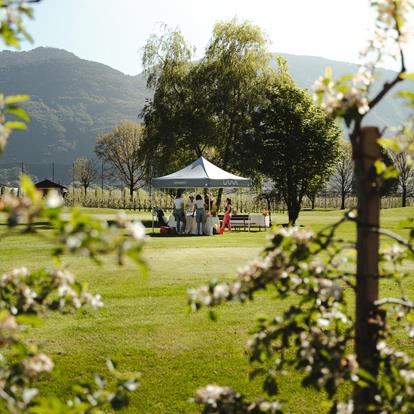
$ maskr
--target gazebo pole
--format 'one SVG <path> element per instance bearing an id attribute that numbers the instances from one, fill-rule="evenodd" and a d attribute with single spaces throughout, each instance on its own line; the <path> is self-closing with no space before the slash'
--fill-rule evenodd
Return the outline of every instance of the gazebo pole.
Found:
<path id="1" fill-rule="evenodd" d="M 154 234 L 154 219 L 153 202 L 153 190 L 152 183 L 151 181 L 150 188 L 150 206 L 151 210 L 152 224 L 152 234 Z"/>
<path id="2" fill-rule="evenodd" d="M 211 208 L 211 195 L 210 186 L 208 189 L 208 207 L 210 223 L 212 222 L 211 211 L 210 212 Z M 210 236 L 210 228 L 208 229 L 209 233 L 208 231 L 208 236 Z"/>

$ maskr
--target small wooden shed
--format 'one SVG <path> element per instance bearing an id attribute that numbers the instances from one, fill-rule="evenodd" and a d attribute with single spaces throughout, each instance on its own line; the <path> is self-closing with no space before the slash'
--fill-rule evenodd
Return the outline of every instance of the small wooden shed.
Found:
<path id="1" fill-rule="evenodd" d="M 44 180 L 39 182 L 35 184 L 35 187 L 39 190 L 45 195 L 51 190 L 56 190 L 63 197 L 65 197 L 68 192 L 68 188 L 64 186 L 47 179 Z"/>

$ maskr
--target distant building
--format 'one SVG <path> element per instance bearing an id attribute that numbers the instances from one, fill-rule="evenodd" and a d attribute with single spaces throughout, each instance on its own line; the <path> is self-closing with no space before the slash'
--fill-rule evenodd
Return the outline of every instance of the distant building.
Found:
<path id="1" fill-rule="evenodd" d="M 63 197 L 65 197 L 68 192 L 68 188 L 62 185 L 51 181 L 47 179 L 44 180 L 39 182 L 35 184 L 35 187 L 42 192 L 44 196 L 51 190 L 56 190 Z"/>

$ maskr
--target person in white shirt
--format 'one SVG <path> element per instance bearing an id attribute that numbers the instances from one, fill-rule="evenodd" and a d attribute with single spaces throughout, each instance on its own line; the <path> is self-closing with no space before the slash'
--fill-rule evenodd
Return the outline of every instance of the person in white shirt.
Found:
<path id="1" fill-rule="evenodd" d="M 174 201 L 174 207 L 173 214 L 176 221 L 176 226 L 177 234 L 183 234 L 183 231 L 181 233 L 181 223 L 183 226 L 183 230 L 185 229 L 185 221 L 184 206 L 184 202 L 181 196 L 181 194 L 177 194 L 176 198 Z"/>
<path id="2" fill-rule="evenodd" d="M 198 194 L 196 197 L 195 206 L 194 210 L 196 218 L 197 226 L 197 231 L 198 235 L 203 235 L 203 231 L 204 231 L 203 227 L 205 212 L 204 203 L 202 197 Z"/>
<path id="3" fill-rule="evenodd" d="M 195 195 L 191 194 L 189 196 L 189 200 L 186 205 L 186 222 L 185 233 L 187 234 L 191 234 L 194 220 L 194 211 L 195 205 L 194 196 Z"/>

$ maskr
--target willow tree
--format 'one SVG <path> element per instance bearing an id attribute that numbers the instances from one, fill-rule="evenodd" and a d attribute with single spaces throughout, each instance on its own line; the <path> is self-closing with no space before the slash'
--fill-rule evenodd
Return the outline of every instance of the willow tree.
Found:
<path id="1" fill-rule="evenodd" d="M 243 173 L 255 174 L 257 165 L 251 154 L 251 149 L 246 143 L 246 139 L 251 130 L 253 113 L 258 105 L 262 102 L 264 87 L 271 72 L 270 65 L 270 55 L 267 49 L 267 39 L 261 28 L 248 22 L 239 22 L 234 19 L 230 21 L 217 23 L 214 28 L 212 37 L 206 49 L 205 56 L 201 63 L 201 70 L 208 85 L 211 116 L 214 122 L 214 145 L 216 152 L 214 160 L 220 166 L 225 169 L 230 169 Z M 217 206 L 221 201 L 221 190 L 217 198 Z"/>
<path id="2" fill-rule="evenodd" d="M 151 154 L 150 163 L 146 166 L 159 174 L 167 173 L 202 155 L 205 138 L 203 134 L 205 127 L 204 117 L 201 113 L 205 105 L 197 105 L 201 110 L 193 112 L 193 101 L 197 99 L 199 88 L 193 87 L 194 79 L 194 74 L 189 74 L 195 66 L 192 62 L 194 50 L 185 40 L 179 30 L 173 30 L 163 25 L 163 32 L 160 36 L 153 35 L 149 38 L 144 48 L 143 57 L 143 65 L 148 87 L 154 89 L 154 95 L 147 103 L 142 112 L 145 125 L 145 135 L 143 145 L 147 153 Z M 193 132 L 192 128 L 197 128 Z"/>
<path id="3" fill-rule="evenodd" d="M 250 149 L 245 146 L 245 137 L 251 126 L 252 113 L 262 99 L 262 85 L 270 71 L 266 37 L 260 28 L 247 22 L 240 23 L 235 20 L 217 23 L 214 27 L 212 37 L 206 49 L 204 57 L 199 62 L 192 62 L 193 55 L 191 47 L 185 42 L 179 31 L 167 30 L 161 37 L 152 36 L 145 47 L 143 62 L 147 79 L 147 84 L 155 89 L 153 99 L 144 107 L 143 115 L 146 127 L 145 147 L 153 154 L 152 160 L 161 170 L 157 172 L 167 172 L 203 154 L 224 169 L 229 168 L 239 172 L 254 171 Z M 222 197 L 220 192 L 218 203 Z"/>

